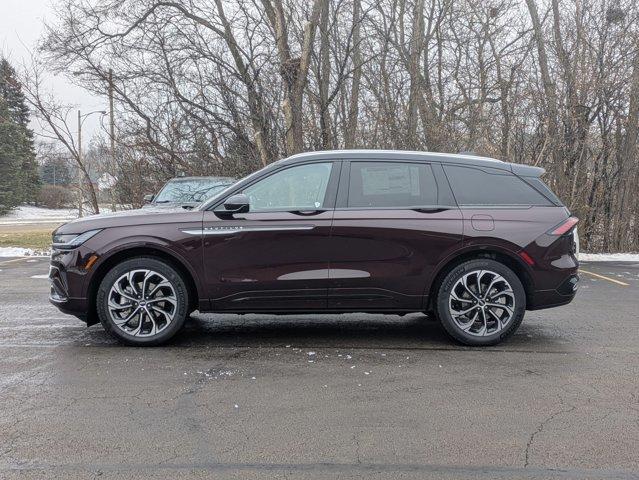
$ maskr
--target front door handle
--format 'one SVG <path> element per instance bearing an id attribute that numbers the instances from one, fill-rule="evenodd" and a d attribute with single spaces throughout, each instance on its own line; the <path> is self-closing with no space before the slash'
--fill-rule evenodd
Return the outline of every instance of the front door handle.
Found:
<path id="1" fill-rule="evenodd" d="M 320 209 L 317 209 L 313 210 L 300 210 L 292 211 L 293 214 L 303 216 L 310 216 L 317 215 L 326 211 L 327 210 Z"/>

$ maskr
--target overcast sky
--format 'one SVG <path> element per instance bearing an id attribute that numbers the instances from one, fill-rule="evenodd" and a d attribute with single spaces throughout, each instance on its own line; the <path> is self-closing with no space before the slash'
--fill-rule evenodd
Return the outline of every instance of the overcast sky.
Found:
<path id="1" fill-rule="evenodd" d="M 0 0 L 0 54 L 7 56 L 10 62 L 17 68 L 29 57 L 29 49 L 33 50 L 43 30 L 43 22 L 52 20 L 52 13 L 55 0 Z M 65 103 L 77 105 L 84 113 L 95 110 L 107 110 L 108 102 L 106 98 L 95 97 L 86 91 L 71 84 L 62 77 L 49 77 L 46 88 Z M 101 132 L 98 115 L 94 115 L 86 120 L 83 125 L 83 137 L 89 140 L 91 136 Z M 37 125 L 32 125 L 37 134 Z"/>

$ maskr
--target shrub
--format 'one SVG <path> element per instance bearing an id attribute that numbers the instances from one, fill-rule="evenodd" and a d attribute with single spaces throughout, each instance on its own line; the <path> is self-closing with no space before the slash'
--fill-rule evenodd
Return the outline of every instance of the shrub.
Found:
<path id="1" fill-rule="evenodd" d="M 67 187 L 51 185 L 43 185 L 38 193 L 37 204 L 47 208 L 62 208 L 70 206 L 73 203 L 71 190 Z"/>

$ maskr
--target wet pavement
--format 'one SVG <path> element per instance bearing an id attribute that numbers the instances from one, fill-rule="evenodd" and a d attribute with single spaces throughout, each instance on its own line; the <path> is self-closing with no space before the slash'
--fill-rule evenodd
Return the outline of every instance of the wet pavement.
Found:
<path id="1" fill-rule="evenodd" d="M 196 315 L 169 346 L 143 349 L 121 346 L 97 325 L 90 328 L 48 305 L 47 259 L 0 259 L 0 478 L 438 478 L 639 478 L 639 263 L 583 263 L 581 290 L 571 306 L 528 313 L 519 331 L 506 344 L 484 349 L 462 348 L 449 340 L 437 322 L 421 314 L 398 316 L 363 315 L 285 316 Z"/>

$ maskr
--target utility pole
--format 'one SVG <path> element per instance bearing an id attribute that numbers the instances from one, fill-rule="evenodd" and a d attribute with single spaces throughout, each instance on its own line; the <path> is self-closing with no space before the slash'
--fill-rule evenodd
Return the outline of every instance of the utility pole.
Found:
<path id="1" fill-rule="evenodd" d="M 114 93 L 113 74 L 113 70 L 109 68 L 108 81 L 108 92 L 110 112 L 110 151 L 112 160 L 115 166 L 115 132 L 114 109 Z"/>
<path id="2" fill-rule="evenodd" d="M 83 217 L 83 205 L 82 182 L 82 174 L 81 170 L 82 160 L 82 135 L 81 137 L 82 119 L 81 112 L 79 109 L 77 113 L 78 117 L 78 147 L 77 151 L 78 161 L 78 172 L 77 176 L 78 188 L 78 211 L 79 217 Z"/>
<path id="3" fill-rule="evenodd" d="M 112 164 L 112 168 L 115 169 L 116 167 L 115 140 L 115 131 L 114 108 L 114 92 L 113 75 L 113 71 L 110 67 L 108 74 L 108 90 L 109 104 L 110 126 L 110 153 Z M 115 195 L 113 191 L 113 187 L 111 187 L 112 209 L 114 212 L 116 209 Z"/>

